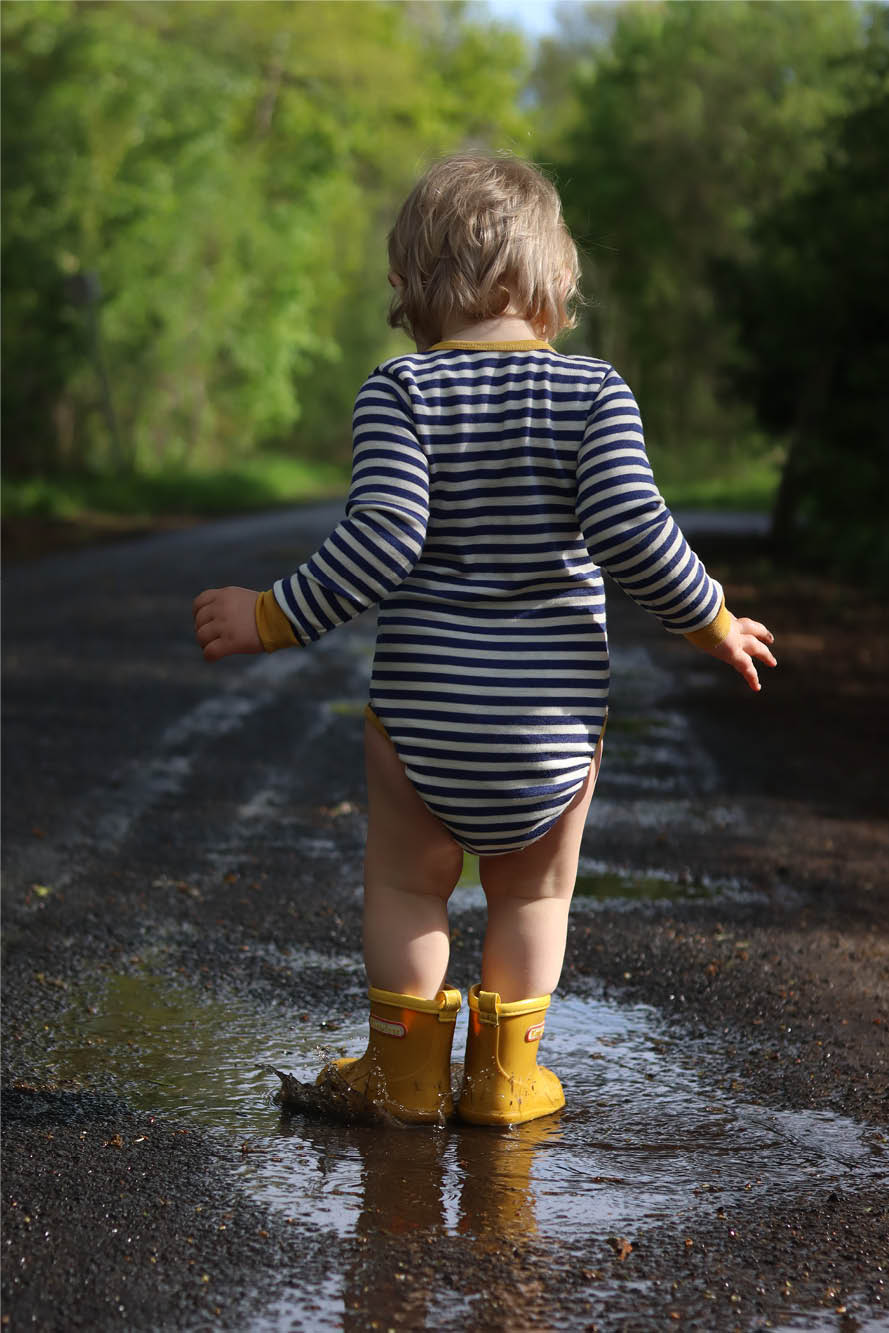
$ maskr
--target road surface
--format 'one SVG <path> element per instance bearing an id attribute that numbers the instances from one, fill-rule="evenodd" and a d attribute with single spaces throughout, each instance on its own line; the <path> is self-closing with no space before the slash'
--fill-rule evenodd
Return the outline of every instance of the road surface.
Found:
<path id="1" fill-rule="evenodd" d="M 569 1097 L 564 1113 L 505 1134 L 470 1127 L 388 1130 L 278 1112 L 271 1065 L 309 1081 L 329 1053 L 359 1053 L 366 1019 L 359 951 L 364 795 L 360 731 L 375 626 L 369 615 L 308 650 L 204 665 L 191 635 L 190 599 L 202 587 L 233 582 L 264 588 L 313 550 L 340 510 L 323 504 L 13 565 L 5 577 L 3 1328 L 16 1329 L 462 1330 L 883 1329 L 889 1264 L 887 830 L 880 681 L 855 662 L 828 688 L 803 608 L 774 625 L 780 667 L 756 699 L 724 668 L 673 639 L 615 592 L 609 605 L 615 681 L 603 772 L 586 833 L 566 965 L 543 1045 Z M 453 901 L 453 983 L 466 991 L 476 978 L 484 915 L 471 864 Z M 738 611 L 757 613 L 754 583 L 740 583 Z"/>

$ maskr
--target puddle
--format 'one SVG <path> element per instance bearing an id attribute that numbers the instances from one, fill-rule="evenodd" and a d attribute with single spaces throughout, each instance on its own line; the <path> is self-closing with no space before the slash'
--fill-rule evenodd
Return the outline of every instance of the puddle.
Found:
<path id="1" fill-rule="evenodd" d="M 575 886 L 575 895 L 602 901 L 621 900 L 668 900 L 713 897 L 714 887 L 688 879 L 680 881 L 675 874 L 655 873 L 636 874 L 632 872 L 605 868 L 595 870 L 582 862 Z"/>
<path id="2" fill-rule="evenodd" d="M 381 1141 L 384 1159 L 404 1153 L 405 1163 L 425 1155 L 420 1142 L 434 1142 L 444 1173 L 441 1186 L 451 1224 L 457 1226 L 457 1197 L 472 1193 L 474 1171 L 480 1171 L 487 1205 L 499 1206 L 490 1189 L 491 1176 L 526 1194 L 521 1211 L 543 1230 L 584 1222 L 637 1223 L 695 1211 L 706 1194 L 708 1209 L 737 1191 L 795 1195 L 803 1183 L 828 1186 L 857 1169 L 882 1169 L 885 1160 L 879 1136 L 846 1119 L 819 1112 L 778 1112 L 724 1100 L 706 1080 L 712 1057 L 702 1046 L 677 1040 L 653 1009 L 574 995 L 554 998 L 544 1040 L 545 1058 L 562 1076 L 569 1104 L 561 1114 L 502 1133 L 452 1126 L 443 1134 L 413 1128 L 387 1133 L 281 1116 L 270 1100 L 278 1082 L 267 1071 L 272 1064 L 309 1082 L 330 1056 L 361 1054 L 367 1033 L 364 1008 L 325 1021 L 208 1002 L 205 996 L 148 974 L 112 977 L 95 1012 L 74 1014 L 57 1034 L 52 1058 L 56 1076 L 109 1085 L 136 1107 L 194 1119 L 200 1125 L 246 1138 L 259 1134 L 282 1155 L 280 1163 L 253 1163 L 244 1168 L 246 1184 L 282 1208 L 316 1179 L 339 1180 L 337 1212 L 360 1211 L 363 1173 L 353 1167 Z M 467 1023 L 465 1004 L 457 1025 L 453 1055 L 459 1060 Z M 327 1222 L 330 1203 L 319 1197 L 316 1205 Z"/>
<path id="3" fill-rule="evenodd" d="M 237 1004 L 212 1004 L 198 991 L 146 974 L 114 976 L 90 1011 L 74 1011 L 58 1030 L 50 1056 L 55 1076 L 114 1091 L 136 1108 L 175 1115 L 223 1137 L 234 1148 L 247 1145 L 236 1166 L 246 1192 L 298 1222 L 332 1230 L 342 1236 L 468 1233 L 521 1245 L 533 1239 L 626 1232 L 715 1212 L 738 1195 L 773 1202 L 887 1178 L 887 1142 L 877 1131 L 825 1112 L 779 1112 L 728 1098 L 716 1084 L 729 1076 L 716 1051 L 676 1035 L 654 1009 L 576 995 L 555 998 L 547 1020 L 543 1059 L 561 1075 L 568 1102 L 563 1113 L 504 1131 L 468 1126 L 375 1128 L 280 1112 L 271 1099 L 279 1084 L 267 1069 L 273 1065 L 308 1083 L 331 1056 L 360 1054 L 366 1042 L 366 1012 L 353 991 L 339 999 L 346 1011 L 324 1021 L 317 1014 L 261 1013 Z M 315 1289 L 311 1329 L 343 1328 L 346 1276 L 321 1298 Z M 292 1299 L 252 1322 L 254 1330 L 310 1327 L 295 1321 Z M 457 1024 L 453 1055 L 461 1058 L 468 1015 L 465 1004 Z"/>
<path id="4" fill-rule="evenodd" d="M 121 974 L 110 978 L 103 998 L 86 1013 L 70 1011 L 60 1026 L 51 1053 L 57 1077 L 109 1085 L 134 1107 L 193 1119 L 203 1127 L 228 1131 L 247 1137 L 253 1133 L 268 1134 L 276 1119 L 270 1096 L 278 1084 L 266 1067 L 271 1063 L 318 1069 L 326 1058 L 355 1049 L 366 1035 L 366 1016 L 349 1021 L 301 1019 L 297 1005 L 293 1016 L 255 1012 L 211 1000 L 197 991 L 151 975 Z M 315 968 L 323 957 L 310 952 L 304 964 Z"/>
<path id="5" fill-rule="evenodd" d="M 721 893 L 739 894 L 741 886 L 734 881 L 715 881 L 703 876 L 694 879 L 685 872 L 653 870 L 636 871 L 583 857 L 580 862 L 575 888 L 575 901 L 616 903 L 625 902 L 629 905 L 643 900 L 658 901 L 684 899 L 711 898 Z M 463 869 L 450 905 L 453 912 L 484 906 L 485 901 L 479 878 L 478 857 L 465 852 Z"/>

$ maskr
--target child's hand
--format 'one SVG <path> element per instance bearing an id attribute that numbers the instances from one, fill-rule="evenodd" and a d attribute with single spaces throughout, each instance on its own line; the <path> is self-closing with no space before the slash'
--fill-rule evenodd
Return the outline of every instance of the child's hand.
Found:
<path id="1" fill-rule="evenodd" d="M 736 619 L 732 616 L 732 625 L 727 636 L 716 646 L 705 650 L 737 671 L 745 680 L 752 690 L 759 692 L 761 687 L 755 664 L 757 660 L 775 668 L 777 662 L 770 649 L 775 637 L 763 624 L 747 618 Z"/>
<path id="2" fill-rule="evenodd" d="M 256 627 L 255 606 L 258 595 L 257 591 L 235 586 L 205 590 L 193 602 L 195 633 L 206 661 L 213 662 L 231 654 L 263 652 L 263 647 Z"/>

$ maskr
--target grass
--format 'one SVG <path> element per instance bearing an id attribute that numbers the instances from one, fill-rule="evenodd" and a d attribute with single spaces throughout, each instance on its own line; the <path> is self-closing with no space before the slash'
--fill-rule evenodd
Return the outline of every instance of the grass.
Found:
<path id="1" fill-rule="evenodd" d="M 237 513 L 303 501 L 343 495 L 348 488 L 348 472 L 339 466 L 279 455 L 260 456 L 214 471 L 177 469 L 121 475 L 86 473 L 63 474 L 50 477 L 4 478 L 2 496 L 3 518 L 37 518 L 76 521 L 92 515 L 146 516 L 157 517 L 174 515 L 207 516 Z"/>

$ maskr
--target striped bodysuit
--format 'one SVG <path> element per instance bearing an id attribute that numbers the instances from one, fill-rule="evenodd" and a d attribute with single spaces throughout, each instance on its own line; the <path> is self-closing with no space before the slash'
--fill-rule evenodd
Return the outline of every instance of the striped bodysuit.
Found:
<path id="1" fill-rule="evenodd" d="M 421 798 L 466 850 L 494 854 L 521 848 L 547 832 L 586 778 L 602 727 L 608 698 L 609 668 L 602 567 L 636 601 L 676 634 L 699 631 L 723 618 L 722 593 L 683 538 L 658 491 L 647 459 L 636 402 L 618 373 L 602 360 L 557 353 L 542 341 L 513 343 L 446 343 L 384 362 L 364 383 L 355 404 L 353 474 L 345 517 L 313 556 L 291 576 L 275 583 L 270 611 L 304 645 L 379 602 L 379 622 L 370 692 L 370 702 Z"/>

